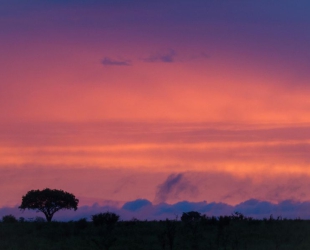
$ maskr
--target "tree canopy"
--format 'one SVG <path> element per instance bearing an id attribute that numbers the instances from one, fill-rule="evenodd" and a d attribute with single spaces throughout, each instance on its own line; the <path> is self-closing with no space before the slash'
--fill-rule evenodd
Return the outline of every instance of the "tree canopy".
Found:
<path id="1" fill-rule="evenodd" d="M 44 213 L 47 221 L 50 222 L 54 214 L 58 211 L 62 209 L 66 209 L 70 210 L 72 209 L 77 210 L 79 200 L 75 198 L 73 194 L 66 192 L 62 190 L 52 189 L 47 188 L 43 190 L 33 190 L 29 191 L 26 195 L 22 197 L 22 204 L 18 207 L 22 210 L 29 209 L 36 210 L 40 212 Z"/>

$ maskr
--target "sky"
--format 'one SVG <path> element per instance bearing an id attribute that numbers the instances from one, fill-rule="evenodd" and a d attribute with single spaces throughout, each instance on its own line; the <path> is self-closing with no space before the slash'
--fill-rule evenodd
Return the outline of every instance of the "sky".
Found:
<path id="1" fill-rule="evenodd" d="M 135 1 L 121 0 L 53 0 L 0 0 L 0 208 L 15 207 L 20 204 L 22 196 L 31 189 L 56 188 L 73 193 L 80 201 L 80 206 L 104 206 L 109 201 L 119 208 L 128 202 L 145 199 L 155 206 L 165 203 L 171 206 L 183 201 L 193 203 L 201 202 L 225 204 L 232 207 L 250 200 L 272 204 L 303 204 L 310 201 L 310 72 L 310 5 L 309 1 L 277 0 L 273 1 L 221 0 Z M 310 212 L 301 215 L 310 218 Z"/>

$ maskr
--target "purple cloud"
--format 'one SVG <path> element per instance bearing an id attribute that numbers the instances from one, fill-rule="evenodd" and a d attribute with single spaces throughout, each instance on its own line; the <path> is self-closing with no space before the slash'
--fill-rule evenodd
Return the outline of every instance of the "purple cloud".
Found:
<path id="1" fill-rule="evenodd" d="M 310 218 L 310 202 L 298 202 L 290 200 L 286 200 L 278 203 L 274 203 L 252 199 L 245 201 L 234 206 L 224 203 L 218 203 L 214 202 L 208 203 L 206 201 L 198 202 L 194 202 L 184 201 L 173 204 L 162 203 L 157 205 L 152 204 L 149 200 L 139 199 L 138 200 L 126 202 L 123 207 L 103 205 L 95 203 L 91 206 L 82 206 L 76 211 L 70 211 L 68 210 L 60 211 L 54 215 L 54 220 L 59 221 L 77 220 L 81 218 L 86 218 L 90 221 L 91 215 L 98 213 L 109 211 L 120 215 L 121 220 L 131 220 L 133 217 L 141 220 L 162 220 L 167 218 L 171 219 L 180 218 L 183 212 L 196 211 L 209 216 L 231 215 L 235 212 L 239 212 L 248 217 L 258 218 L 256 219 L 269 218 L 271 214 L 275 218 L 279 217 L 291 219 L 297 218 L 308 219 Z M 16 218 L 23 217 L 27 220 L 35 219 L 37 217 L 44 217 L 43 213 L 37 213 L 34 211 L 29 211 L 21 212 L 16 205 L 15 207 L 6 207 L 0 208 L 0 219 L 5 215 L 11 214 L 15 216 Z"/>
<path id="2" fill-rule="evenodd" d="M 108 57 L 106 57 L 101 61 L 101 65 L 102 64 L 106 66 L 131 66 L 132 64 L 131 60 L 118 60 L 112 59 Z"/>
<path id="3" fill-rule="evenodd" d="M 149 201 L 145 199 L 138 199 L 138 200 L 126 202 L 122 207 L 122 209 L 130 211 L 137 211 L 142 209 L 143 207 L 152 205 L 153 204 Z"/>
<path id="4" fill-rule="evenodd" d="M 168 51 L 170 52 L 164 53 L 159 53 L 153 54 L 146 58 L 142 59 L 145 62 L 151 62 L 151 63 L 155 62 L 159 62 L 170 63 L 175 62 L 175 60 L 176 52 L 173 50 Z"/>
<path id="5" fill-rule="evenodd" d="M 184 176 L 184 174 L 180 173 L 178 174 L 173 174 L 169 175 L 167 179 L 161 184 L 157 187 L 157 190 L 155 198 L 155 203 L 159 203 L 166 202 L 168 198 L 173 197 L 178 197 L 179 195 L 180 194 L 185 193 L 189 193 L 193 195 L 197 194 L 198 190 L 196 186 L 192 185 Z"/>

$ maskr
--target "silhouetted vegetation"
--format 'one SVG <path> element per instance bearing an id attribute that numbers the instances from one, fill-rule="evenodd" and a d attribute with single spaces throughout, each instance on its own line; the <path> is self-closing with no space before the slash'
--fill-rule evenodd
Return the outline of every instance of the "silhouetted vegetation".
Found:
<path id="1" fill-rule="evenodd" d="M 185 222 L 196 221 L 200 220 L 202 217 L 200 213 L 195 211 L 192 211 L 188 212 L 184 212 L 181 217 L 181 221 Z"/>
<path id="2" fill-rule="evenodd" d="M 310 249 L 310 221 L 298 219 L 290 220 L 280 217 L 270 217 L 260 220 L 254 219 L 237 212 L 229 216 L 210 217 L 199 214 L 199 219 L 181 220 L 176 219 L 172 220 L 167 219 L 162 221 L 140 221 L 136 219 L 129 221 L 119 221 L 119 216 L 113 213 L 108 212 L 92 215 L 92 221 L 88 221 L 84 218 L 77 221 L 63 222 L 54 222 L 47 223 L 38 218 L 17 220 L 14 216 L 10 215 L 3 216 L 0 225 L 0 249 L 47 249 L 66 249 L 70 250 L 89 249 L 120 250 L 139 250 L 143 249 L 158 250 L 243 250 L 300 249 Z"/>
<path id="3" fill-rule="evenodd" d="M 14 216 L 10 214 L 11 215 L 6 215 L 2 217 L 2 222 L 7 223 L 14 223 L 19 221 L 14 217 L 16 216 Z"/>
<path id="4" fill-rule="evenodd" d="M 29 191 L 26 195 L 22 197 L 22 202 L 19 207 L 21 210 L 30 209 L 42 212 L 45 216 L 47 221 L 50 222 L 54 214 L 58 211 L 62 209 L 72 209 L 77 210 L 79 200 L 75 198 L 73 194 L 60 190 L 45 188 L 47 189 L 41 190 L 33 190 Z"/>
<path id="5" fill-rule="evenodd" d="M 101 213 L 93 215 L 92 216 L 92 220 L 95 226 L 100 226 L 107 225 L 108 227 L 112 227 L 116 224 L 119 219 L 119 216 L 114 213 L 108 212 L 104 212 L 106 213 Z"/>

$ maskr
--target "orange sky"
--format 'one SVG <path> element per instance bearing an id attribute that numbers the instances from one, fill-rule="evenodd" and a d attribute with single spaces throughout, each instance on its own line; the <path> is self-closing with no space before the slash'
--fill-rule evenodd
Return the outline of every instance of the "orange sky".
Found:
<path id="1" fill-rule="evenodd" d="M 149 4 L 138 1 L 136 5 L 121 3 L 108 4 L 95 1 L 91 4 L 49 3 L 23 5 L 17 1 L 5 4 L 6 14 L 0 18 L 1 41 L 0 124 L 0 172 L 6 181 L 2 183 L 0 195 L 0 206 L 18 204 L 22 194 L 33 188 L 64 188 L 84 198 L 85 203 L 103 200 L 125 200 L 145 198 L 155 201 L 157 187 L 172 173 L 184 173 L 189 188 L 168 196 L 167 202 L 182 200 L 202 200 L 235 203 L 251 198 L 275 201 L 286 199 L 309 200 L 310 192 L 306 191 L 309 175 L 310 110 L 308 28 L 310 21 L 301 6 L 273 5 L 268 12 L 259 3 L 230 6 L 226 3 L 222 5 L 200 1 L 191 4 L 185 0 L 178 4 Z M 210 181 L 210 176 L 215 176 L 214 188 L 206 190 L 205 181 Z M 194 184 L 198 191 L 194 194 L 189 191 Z M 239 188 L 249 191 L 230 193 Z M 282 187 L 283 193 L 279 195 L 278 187 Z"/>

